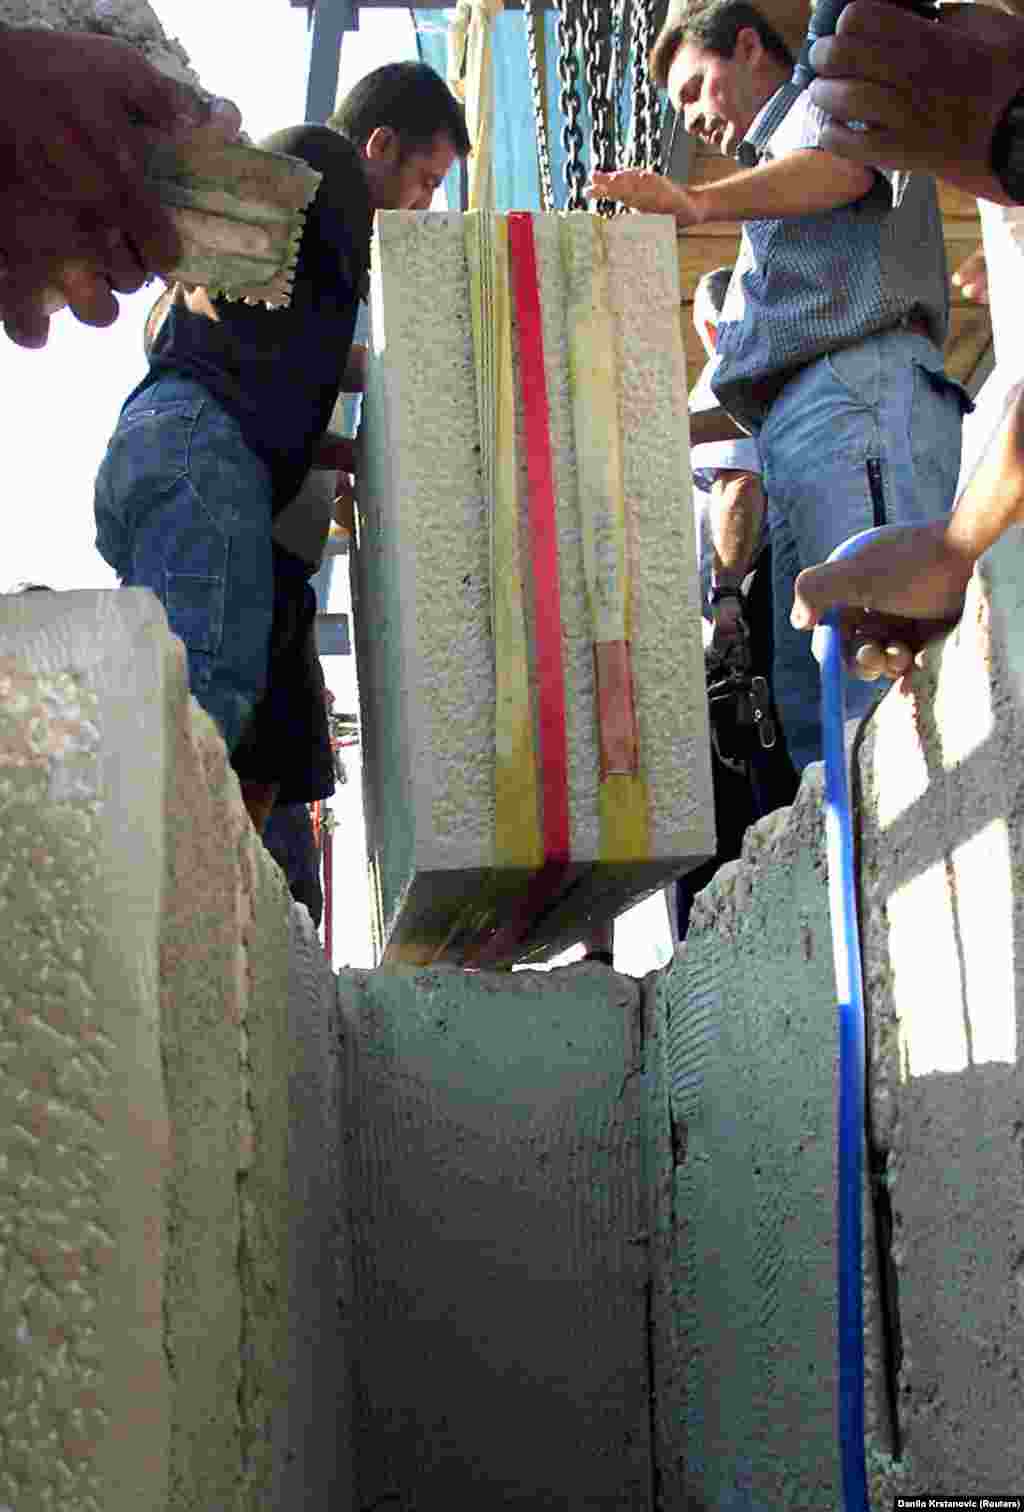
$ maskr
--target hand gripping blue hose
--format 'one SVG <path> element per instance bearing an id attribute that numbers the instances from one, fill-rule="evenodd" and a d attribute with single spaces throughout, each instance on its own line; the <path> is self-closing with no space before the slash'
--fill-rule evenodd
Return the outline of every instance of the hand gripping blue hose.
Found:
<path id="1" fill-rule="evenodd" d="M 838 1004 L 839 1068 L 838 1130 L 838 1431 L 844 1512 L 869 1512 L 864 1445 L 864 1367 L 862 1241 L 863 1146 L 865 1125 L 865 1034 L 863 987 L 856 896 L 850 790 L 844 738 L 846 677 L 842 656 L 837 613 L 829 613 L 814 632 L 813 649 L 821 668 L 822 730 L 825 765 L 825 813 L 831 925 Z M 832 552 L 829 562 L 844 557 L 877 531 L 871 530 L 856 535 Z"/>

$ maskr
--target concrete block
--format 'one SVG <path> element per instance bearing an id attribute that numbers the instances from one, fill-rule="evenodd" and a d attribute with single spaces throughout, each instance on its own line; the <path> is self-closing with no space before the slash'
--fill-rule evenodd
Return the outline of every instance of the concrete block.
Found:
<path id="1" fill-rule="evenodd" d="M 668 1087 L 668 1114 L 659 1107 L 652 1259 L 653 1372 L 657 1405 L 655 1457 L 666 1507 L 757 1511 L 838 1506 L 835 1176 L 836 1015 L 824 848 L 820 766 L 808 769 L 794 807 L 769 817 L 749 832 L 741 860 L 728 864 L 696 901 L 689 933 L 672 966 L 654 982 L 655 1043 Z M 870 1211 L 865 1213 L 866 1346 L 870 1359 L 867 1413 L 876 1438 L 886 1408 L 877 1386 L 878 1345 Z"/>
<path id="2" fill-rule="evenodd" d="M 335 1208 L 338 1138 L 333 982 L 304 912 L 292 907 L 283 878 L 254 835 L 214 724 L 188 696 L 183 652 L 150 594 L 132 591 L 0 598 L 0 930 L 8 946 L 0 970 L 0 1143 L 0 1505 L 165 1512 L 347 1507 L 346 1363 L 337 1318 L 340 1255 Z"/>
<path id="3" fill-rule="evenodd" d="M 394 1504 L 427 1512 L 449 1507 L 549 1509 L 553 1512 L 650 1510 L 649 1399 L 646 1354 L 646 1207 L 641 1184 L 639 994 L 636 984 L 593 964 L 547 973 L 473 974 L 446 967 L 341 974 L 339 984 L 348 1063 L 353 1238 L 359 1332 L 357 1407 L 357 1506 Z"/>
<path id="4" fill-rule="evenodd" d="M 886 1169 L 894 1232 L 892 1251 L 901 1355 L 898 1403 L 906 1485 L 946 1494 L 1024 1485 L 1024 1388 L 1019 1367 L 1024 1348 L 1024 1080 L 1021 1073 L 1024 912 L 1024 773 L 1024 539 L 1015 529 L 988 555 L 972 583 L 961 625 L 930 653 L 909 697 L 888 695 L 867 729 L 860 757 L 862 903 L 871 1010 L 872 1123 Z"/>
<path id="5" fill-rule="evenodd" d="M 366 448 L 358 550 L 353 553 L 355 624 L 364 739 L 367 824 L 381 947 L 388 962 L 469 961 L 521 902 L 533 874 L 526 863 L 499 869 L 496 857 L 496 681 L 491 598 L 491 534 L 482 473 L 464 216 L 386 213 L 380 216 L 373 270 L 373 348 L 363 418 Z M 584 570 L 569 355 L 569 321 L 559 216 L 534 216 L 556 500 L 569 789 L 570 861 L 558 891 L 508 958 L 537 959 L 578 939 L 585 921 L 607 919 L 706 856 L 714 847 L 707 725 L 687 459 L 686 381 L 678 323 L 678 274 L 674 230 L 660 217 L 616 219 L 609 229 L 609 273 L 619 371 L 619 418 L 631 578 L 631 649 L 650 838 L 647 861 L 602 855 L 593 639 Z M 521 398 L 516 396 L 518 491 L 523 559 L 530 557 Z"/>
<path id="6" fill-rule="evenodd" d="M 166 35 L 155 11 L 147 0 L 0 0 L 0 22 L 16 27 L 33 26 L 61 31 L 84 31 L 114 36 L 139 48 L 154 66 L 184 82 L 197 85 L 198 81 L 180 44 Z"/>

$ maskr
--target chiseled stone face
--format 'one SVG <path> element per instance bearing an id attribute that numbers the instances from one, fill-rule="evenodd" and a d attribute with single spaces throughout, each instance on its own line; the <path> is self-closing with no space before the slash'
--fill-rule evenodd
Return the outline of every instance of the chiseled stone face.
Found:
<path id="1" fill-rule="evenodd" d="M 523 594 L 508 614 L 492 594 L 492 534 L 483 468 L 467 238 L 472 216 L 382 212 L 371 274 L 373 345 L 363 414 L 365 503 L 356 558 L 355 624 L 366 744 L 367 818 L 390 960 L 472 962 L 474 945 L 513 910 L 535 862 L 499 849 L 498 750 L 514 785 L 532 762 L 496 719 L 530 704 L 500 691 L 495 623 L 523 622 L 530 681 L 536 683 L 538 659 L 531 603 L 548 590 L 534 586 L 522 393 L 525 384 L 515 317 L 511 336 L 517 521 L 504 535 L 518 539 Z M 606 263 L 584 244 L 592 216 L 533 215 L 554 494 L 571 871 L 566 885 L 519 957 L 534 958 L 579 939 L 583 924 L 609 918 L 713 851 L 708 731 L 691 513 L 685 367 L 679 328 L 679 288 L 675 233 L 664 217 L 624 216 L 607 224 Z M 611 352 L 611 400 L 593 424 L 603 441 L 614 430 L 629 564 L 627 632 L 599 637 L 587 577 L 581 497 L 600 497 L 600 522 L 614 518 L 605 474 L 590 494 L 593 430 L 577 402 L 590 374 L 572 384 L 573 343 L 596 287 L 580 274 L 590 256 L 603 273 L 600 316 Z M 629 640 L 649 843 L 646 857 L 604 850 L 594 642 Z M 593 532 L 601 587 L 609 537 Z M 502 589 L 516 575 L 496 568 Z"/>
<path id="2" fill-rule="evenodd" d="M 155 11 L 147 0 L 0 0 L 0 22 L 13 26 L 36 26 L 61 30 L 98 32 L 120 38 L 138 47 L 154 65 L 172 76 L 194 84 L 198 82 L 188 63 L 187 54 L 178 42 L 167 37 Z"/>

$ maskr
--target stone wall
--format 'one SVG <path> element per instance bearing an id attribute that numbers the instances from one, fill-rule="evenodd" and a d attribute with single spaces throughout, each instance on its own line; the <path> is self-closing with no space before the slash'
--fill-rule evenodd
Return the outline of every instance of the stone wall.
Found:
<path id="1" fill-rule="evenodd" d="M 0 597 L 0 1086 L 0 1506 L 91 1512 L 203 1512 L 346 1508 L 350 1490 L 346 1323 L 351 1313 L 348 1251 L 338 1219 L 340 1184 L 335 988 L 306 912 L 291 905 L 282 876 L 253 833 L 215 726 L 188 696 L 183 653 L 151 595 L 127 591 Z"/>
<path id="2" fill-rule="evenodd" d="M 1024 912 L 1021 745 L 1024 728 L 1024 541 L 1015 530 L 989 555 L 971 588 L 961 627 L 929 655 L 908 696 L 890 692 L 863 731 L 857 758 L 861 902 L 868 1021 L 870 1094 L 864 1244 L 867 1455 L 873 1507 L 889 1509 L 895 1492 L 993 1492 L 1022 1484 L 1024 1184 L 1021 971 Z M 794 806 L 755 827 L 743 852 L 698 899 L 689 938 L 646 999 L 656 1452 L 662 1506 L 722 1509 L 837 1506 L 834 1158 L 837 1053 L 820 768 L 811 768 Z"/>
<path id="3" fill-rule="evenodd" d="M 593 964 L 552 972 L 475 974 L 449 967 L 342 974 L 340 992 L 349 1064 L 352 1216 L 358 1320 L 356 1411 L 357 1506 L 420 1509 L 549 1509 L 562 1512 L 647 1512 L 651 1505 L 647 1356 L 646 1223 L 640 1152 L 639 991 L 636 983 Z"/>

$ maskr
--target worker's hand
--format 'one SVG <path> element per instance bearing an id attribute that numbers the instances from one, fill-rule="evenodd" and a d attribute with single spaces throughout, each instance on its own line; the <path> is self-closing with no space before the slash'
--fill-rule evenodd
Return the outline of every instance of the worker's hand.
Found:
<path id="1" fill-rule="evenodd" d="M 790 622 L 798 629 L 810 630 L 831 610 L 839 609 L 843 655 L 852 674 L 870 682 L 881 676 L 899 677 L 911 668 L 916 654 L 931 639 L 947 630 L 959 618 L 972 564 L 949 546 L 947 520 L 921 526 L 890 526 L 872 536 L 848 557 L 804 570 L 797 577 Z"/>
<path id="2" fill-rule="evenodd" d="M 611 172 L 593 172 L 590 182 L 583 191 L 590 199 L 610 199 L 623 204 L 636 211 L 674 216 L 679 224 L 684 226 L 699 223 L 701 216 L 699 198 L 663 175 L 646 170 L 625 169 Z"/>
<path id="3" fill-rule="evenodd" d="M 112 323 L 118 312 L 111 290 L 127 292 L 138 287 L 150 272 L 170 268 L 180 254 L 180 239 L 172 221 L 144 184 L 146 154 L 156 138 L 183 138 L 200 132 L 228 140 L 237 135 L 241 117 L 229 102 L 204 103 L 192 91 L 156 71 L 135 47 L 109 37 L 26 28 L 0 31 L 0 83 L 5 101 L 0 135 L 0 314 L 12 339 L 33 347 L 45 344 L 49 314 L 66 302 L 80 319 L 97 326 Z"/>
<path id="4" fill-rule="evenodd" d="M 50 315 L 66 305 L 86 324 L 105 327 L 115 320 L 119 309 L 112 292 L 133 292 L 144 282 L 145 274 L 132 247 L 118 230 L 93 223 L 91 218 L 57 204 L 41 202 L 33 196 L 10 191 L 0 197 L 6 213 L 5 238 L 11 255 L 0 266 L 0 315 L 9 338 L 24 346 L 39 347 L 46 343 Z"/>
<path id="5" fill-rule="evenodd" d="M 897 5 L 855 0 L 841 12 L 834 36 L 818 39 L 809 56 L 817 77 L 810 86 L 811 101 L 833 119 L 821 135 L 822 149 L 871 166 L 932 173 L 971 192 L 1006 203 L 1006 196 L 989 169 L 992 136 L 1002 111 L 1024 82 L 1024 20 L 982 4 L 943 5 L 938 22 L 915 15 Z"/>
<path id="6" fill-rule="evenodd" d="M 712 649 L 723 654 L 749 633 L 748 632 L 741 599 L 730 595 L 708 606 L 708 612 L 712 625 Z"/>
<path id="7" fill-rule="evenodd" d="M 983 247 L 979 246 L 954 272 L 951 279 L 953 286 L 961 292 L 965 298 L 979 304 L 985 305 L 989 304 L 987 266 Z"/>

